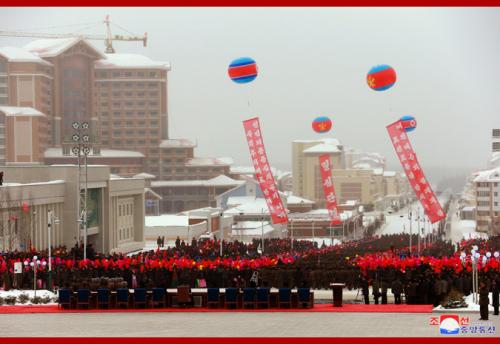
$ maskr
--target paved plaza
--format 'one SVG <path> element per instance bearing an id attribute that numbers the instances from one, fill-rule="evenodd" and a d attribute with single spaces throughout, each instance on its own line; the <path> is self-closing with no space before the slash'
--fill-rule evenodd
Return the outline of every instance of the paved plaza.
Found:
<path id="1" fill-rule="evenodd" d="M 419 337 L 440 336 L 438 326 L 429 326 L 429 320 L 434 314 L 358 313 L 283 313 L 279 312 L 265 313 L 187 313 L 96 313 L 86 314 L 82 313 L 60 314 L 0 314 L 0 332 L 2 337 L 15 336 L 47 336 L 56 337 L 71 336 L 84 337 L 88 336 L 107 337 L 115 336 L 122 337 L 274 337 L 331 337 L 336 336 L 361 337 L 374 336 L 378 337 L 397 336 Z M 496 337 L 500 336 L 500 317 L 490 315 L 491 324 L 496 327 Z M 479 314 L 467 314 L 473 322 L 479 318 Z"/>

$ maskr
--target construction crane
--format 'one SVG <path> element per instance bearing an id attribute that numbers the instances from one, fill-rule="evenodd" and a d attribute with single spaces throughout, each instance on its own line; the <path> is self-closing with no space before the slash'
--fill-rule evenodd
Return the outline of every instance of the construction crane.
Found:
<path id="1" fill-rule="evenodd" d="M 145 48 L 147 45 L 147 32 L 142 36 L 132 36 L 116 35 L 112 35 L 111 30 L 109 16 L 108 14 L 103 22 L 106 26 L 106 36 L 96 35 L 90 35 L 69 33 L 65 34 L 43 33 L 30 32 L 16 31 L 0 31 L 0 36 L 19 37 L 49 38 L 66 38 L 79 37 L 90 40 L 100 40 L 104 41 L 106 49 L 105 52 L 110 54 L 115 52 L 112 43 L 114 41 L 142 41 Z"/>

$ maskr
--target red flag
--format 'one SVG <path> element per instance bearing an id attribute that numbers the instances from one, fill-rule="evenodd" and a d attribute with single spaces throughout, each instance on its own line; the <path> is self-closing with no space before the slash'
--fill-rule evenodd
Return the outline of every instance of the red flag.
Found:
<path id="1" fill-rule="evenodd" d="M 443 210 L 430 185 L 426 179 L 415 154 L 408 137 L 400 120 L 387 126 L 387 129 L 393 145 L 410 184 L 414 191 L 417 198 L 422 205 L 431 223 L 434 223 L 441 220 L 446 217 L 446 215 Z"/>

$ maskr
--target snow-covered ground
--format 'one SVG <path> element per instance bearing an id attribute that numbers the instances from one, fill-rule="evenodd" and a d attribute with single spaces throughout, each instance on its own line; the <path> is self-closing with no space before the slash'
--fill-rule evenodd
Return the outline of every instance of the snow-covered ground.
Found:
<path id="1" fill-rule="evenodd" d="M 13 296 L 17 298 L 16 305 L 23 306 L 32 305 L 31 299 L 33 299 L 35 295 L 34 290 L 20 290 L 15 289 L 7 291 L 0 289 L 0 297 L 4 299 L 8 297 L 12 297 Z M 50 302 L 45 304 L 53 305 L 57 304 L 57 301 L 53 301 L 57 299 L 57 294 L 54 293 L 47 290 L 36 290 L 36 297 L 44 298 L 48 296 L 52 299 Z M 19 296 L 23 294 L 27 295 L 30 299 L 24 304 L 19 303 Z M 3 305 L 7 305 L 4 301 Z"/>
<path id="2" fill-rule="evenodd" d="M 410 228 L 409 211 L 408 207 L 404 207 L 397 212 L 390 214 L 386 212 L 384 213 L 385 217 L 385 222 L 382 226 L 378 231 L 379 234 L 391 234 L 408 233 L 410 232 Z M 425 228 L 426 233 L 430 232 L 430 228 L 429 224 L 424 224 L 423 220 L 421 220 L 419 225 L 417 214 L 420 214 L 420 218 L 423 219 L 423 212 L 422 208 L 418 206 L 418 204 L 414 202 L 409 206 L 412 212 L 412 221 L 411 225 L 412 233 L 416 234 L 418 228 Z"/>
<path id="3" fill-rule="evenodd" d="M 448 220 L 451 222 L 449 231 L 447 231 L 446 236 L 454 242 L 458 242 L 463 239 L 478 238 L 486 238 L 489 236 L 485 233 L 476 232 L 475 225 L 475 221 L 467 220 L 460 220 L 458 213 L 457 215 L 458 207 L 458 200 L 456 199 L 451 203 L 450 207 Z"/>
<path id="4" fill-rule="evenodd" d="M 436 312 L 442 312 L 446 313 L 453 312 L 479 312 L 480 308 L 479 304 L 474 303 L 473 300 L 473 296 L 471 293 L 470 295 L 465 297 L 465 302 L 467 303 L 468 307 L 460 308 L 445 308 L 440 305 L 440 306 L 435 307 L 433 311 Z M 492 295 L 490 292 L 489 297 L 489 310 L 490 312 L 494 310 L 492 304 L 491 306 L 492 300 Z"/>

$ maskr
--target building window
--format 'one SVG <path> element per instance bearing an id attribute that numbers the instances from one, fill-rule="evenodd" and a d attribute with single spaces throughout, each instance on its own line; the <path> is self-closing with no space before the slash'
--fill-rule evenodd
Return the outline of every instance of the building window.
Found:
<path id="1" fill-rule="evenodd" d="M 500 137 L 500 129 L 492 129 L 492 136 L 495 137 Z"/>
<path id="2" fill-rule="evenodd" d="M 155 72 L 150 72 L 149 75 L 149 77 L 154 78 L 158 77 L 157 76 L 157 73 Z"/>
<path id="3" fill-rule="evenodd" d="M 145 76 L 144 72 L 140 71 L 142 72 L 137 72 L 137 76 L 140 77 L 144 77 Z"/>
<path id="4" fill-rule="evenodd" d="M 112 75 L 114 77 L 120 77 L 120 72 L 113 72 Z"/>
<path id="5" fill-rule="evenodd" d="M 127 77 L 131 77 L 132 75 L 132 73 L 130 72 L 125 72 L 125 76 Z"/>
<path id="6" fill-rule="evenodd" d="M 492 145 L 493 150 L 496 151 L 500 151 L 500 142 L 493 142 Z"/>

